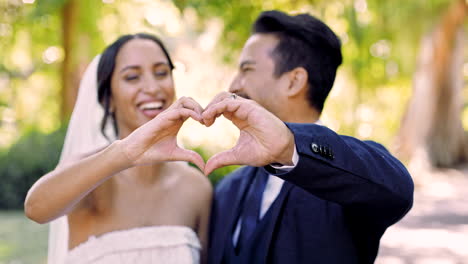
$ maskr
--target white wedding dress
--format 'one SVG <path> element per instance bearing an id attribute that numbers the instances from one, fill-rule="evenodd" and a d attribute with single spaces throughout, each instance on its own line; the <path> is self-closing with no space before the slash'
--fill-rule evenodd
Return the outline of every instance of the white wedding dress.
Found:
<path id="1" fill-rule="evenodd" d="M 48 257 L 48 264 L 120 264 L 137 263 L 141 264 L 152 263 L 183 263 L 191 264 L 200 262 L 201 244 L 196 234 L 191 228 L 183 226 L 160 226 L 144 227 L 110 232 L 97 237 L 91 237 L 85 242 L 68 251 L 68 240 L 69 234 L 67 217 L 63 216 L 55 220 L 50 224 Z M 98 55 L 88 67 L 81 81 L 77 99 L 68 128 L 63 149 L 61 155 L 61 161 L 78 154 L 86 153 L 100 147 L 104 147 L 110 143 L 100 134 L 100 121 L 103 115 L 103 111 L 97 100 L 97 68 L 99 60 Z"/>
<path id="2" fill-rule="evenodd" d="M 180 226 L 154 226 L 152 227 L 144 227 L 126 230 L 111 232 L 98 237 L 90 237 L 88 241 L 76 247 L 69 252 L 66 259 L 65 264 L 104 264 L 151 263 L 161 263 L 170 264 L 174 263 L 193 264 L 200 262 L 200 253 L 201 245 L 195 232 L 188 227 Z"/>

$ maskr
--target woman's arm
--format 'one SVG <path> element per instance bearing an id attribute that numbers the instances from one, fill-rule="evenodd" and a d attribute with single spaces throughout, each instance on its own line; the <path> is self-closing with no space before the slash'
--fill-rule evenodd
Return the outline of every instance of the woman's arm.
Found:
<path id="1" fill-rule="evenodd" d="M 25 201 L 25 214 L 31 219 L 39 223 L 46 223 L 68 213 L 87 195 L 110 177 L 120 171 L 130 167 L 131 163 L 123 151 L 121 141 L 117 140 L 109 146 L 102 150 L 92 155 L 77 161 L 61 165 L 41 178 L 33 185 L 29 191 Z"/>
<path id="2" fill-rule="evenodd" d="M 124 139 L 116 141 L 102 151 L 71 164 L 60 166 L 37 181 L 28 192 L 25 203 L 25 213 L 31 219 L 39 223 L 45 223 L 68 213 L 89 193 L 113 175 L 123 170 L 134 166 L 174 160 L 180 160 L 193 162 L 203 169 L 204 163 L 200 155 L 193 151 L 182 149 L 177 146 L 177 134 L 185 120 L 190 117 L 198 121 L 202 120 L 200 116 L 202 109 L 193 99 L 183 97 L 175 102 L 168 109 L 134 131 Z"/>

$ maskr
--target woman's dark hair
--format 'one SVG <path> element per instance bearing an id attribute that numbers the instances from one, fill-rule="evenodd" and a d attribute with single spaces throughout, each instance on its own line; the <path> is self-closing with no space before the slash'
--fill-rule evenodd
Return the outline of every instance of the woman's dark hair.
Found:
<path id="1" fill-rule="evenodd" d="M 272 58 L 275 63 L 275 76 L 279 76 L 286 72 L 290 71 L 297 67 L 303 67 L 308 73 L 308 99 L 310 106 L 321 112 L 324 106 L 325 101 L 333 85 L 338 67 L 342 62 L 341 43 L 339 39 L 331 29 L 324 23 L 318 19 L 308 14 L 302 14 L 291 16 L 279 11 L 265 11 L 259 15 L 252 28 L 252 33 L 267 34 L 272 34 L 278 38 L 279 42 L 274 50 L 272 54 Z"/>
<path id="2" fill-rule="evenodd" d="M 112 93 L 111 88 L 111 79 L 114 72 L 116 62 L 116 58 L 122 46 L 129 41 L 133 39 L 141 39 L 150 40 L 156 43 L 163 51 L 168 61 L 170 69 L 174 69 L 174 66 L 167 50 L 160 39 L 152 35 L 143 33 L 136 33 L 138 34 L 125 35 L 121 36 L 113 43 L 105 49 L 101 56 L 98 66 L 97 74 L 98 92 L 98 101 L 104 109 L 104 115 L 101 122 L 101 132 L 105 138 L 109 139 L 105 131 L 108 119 L 111 118 L 115 134 L 118 135 L 118 127 L 115 118 L 115 113 L 110 111 L 110 105 Z"/>

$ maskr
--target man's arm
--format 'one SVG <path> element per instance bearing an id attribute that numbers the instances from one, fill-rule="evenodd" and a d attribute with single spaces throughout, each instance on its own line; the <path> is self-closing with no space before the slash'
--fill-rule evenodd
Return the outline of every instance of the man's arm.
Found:
<path id="1" fill-rule="evenodd" d="M 413 197 L 413 183 L 404 166 L 381 146 L 373 142 L 363 142 L 351 137 L 339 136 L 331 130 L 322 126 L 311 124 L 285 124 L 274 115 L 258 104 L 251 100 L 232 96 L 228 93 L 221 93 L 207 106 L 202 115 L 203 123 L 209 127 L 219 115 L 223 115 L 239 128 L 240 136 L 236 146 L 229 150 L 217 154 L 208 161 L 205 167 L 205 174 L 209 174 L 214 169 L 229 165 L 245 165 L 261 167 L 277 163 L 285 165 L 293 165 L 294 144 L 300 157 L 296 168 L 286 173 L 275 173 L 280 177 L 300 187 L 317 196 L 343 205 L 350 215 L 362 217 L 365 222 L 388 226 L 402 217 L 411 208 Z"/>
<path id="2" fill-rule="evenodd" d="M 296 166 L 291 170 L 282 172 L 275 170 L 270 166 L 264 166 L 270 173 L 294 184 L 323 199 L 338 203 L 360 218 L 365 222 L 378 222 L 383 225 L 388 226 L 401 219 L 412 206 L 414 186 L 411 178 L 405 167 L 380 144 L 370 141 L 361 141 L 352 137 L 342 136 L 323 126 L 311 124 L 287 124 L 294 135 L 296 148 L 300 158 Z"/>

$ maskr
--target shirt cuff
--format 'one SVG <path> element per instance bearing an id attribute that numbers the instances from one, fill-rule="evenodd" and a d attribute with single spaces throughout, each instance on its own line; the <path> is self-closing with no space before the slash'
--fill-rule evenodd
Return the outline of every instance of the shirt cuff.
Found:
<path id="1" fill-rule="evenodd" d="M 299 160 L 299 156 L 297 152 L 296 145 L 294 145 L 294 151 L 292 159 L 293 165 L 287 165 L 273 164 L 268 165 L 279 172 L 288 172 L 295 168 L 297 165 Z"/>

